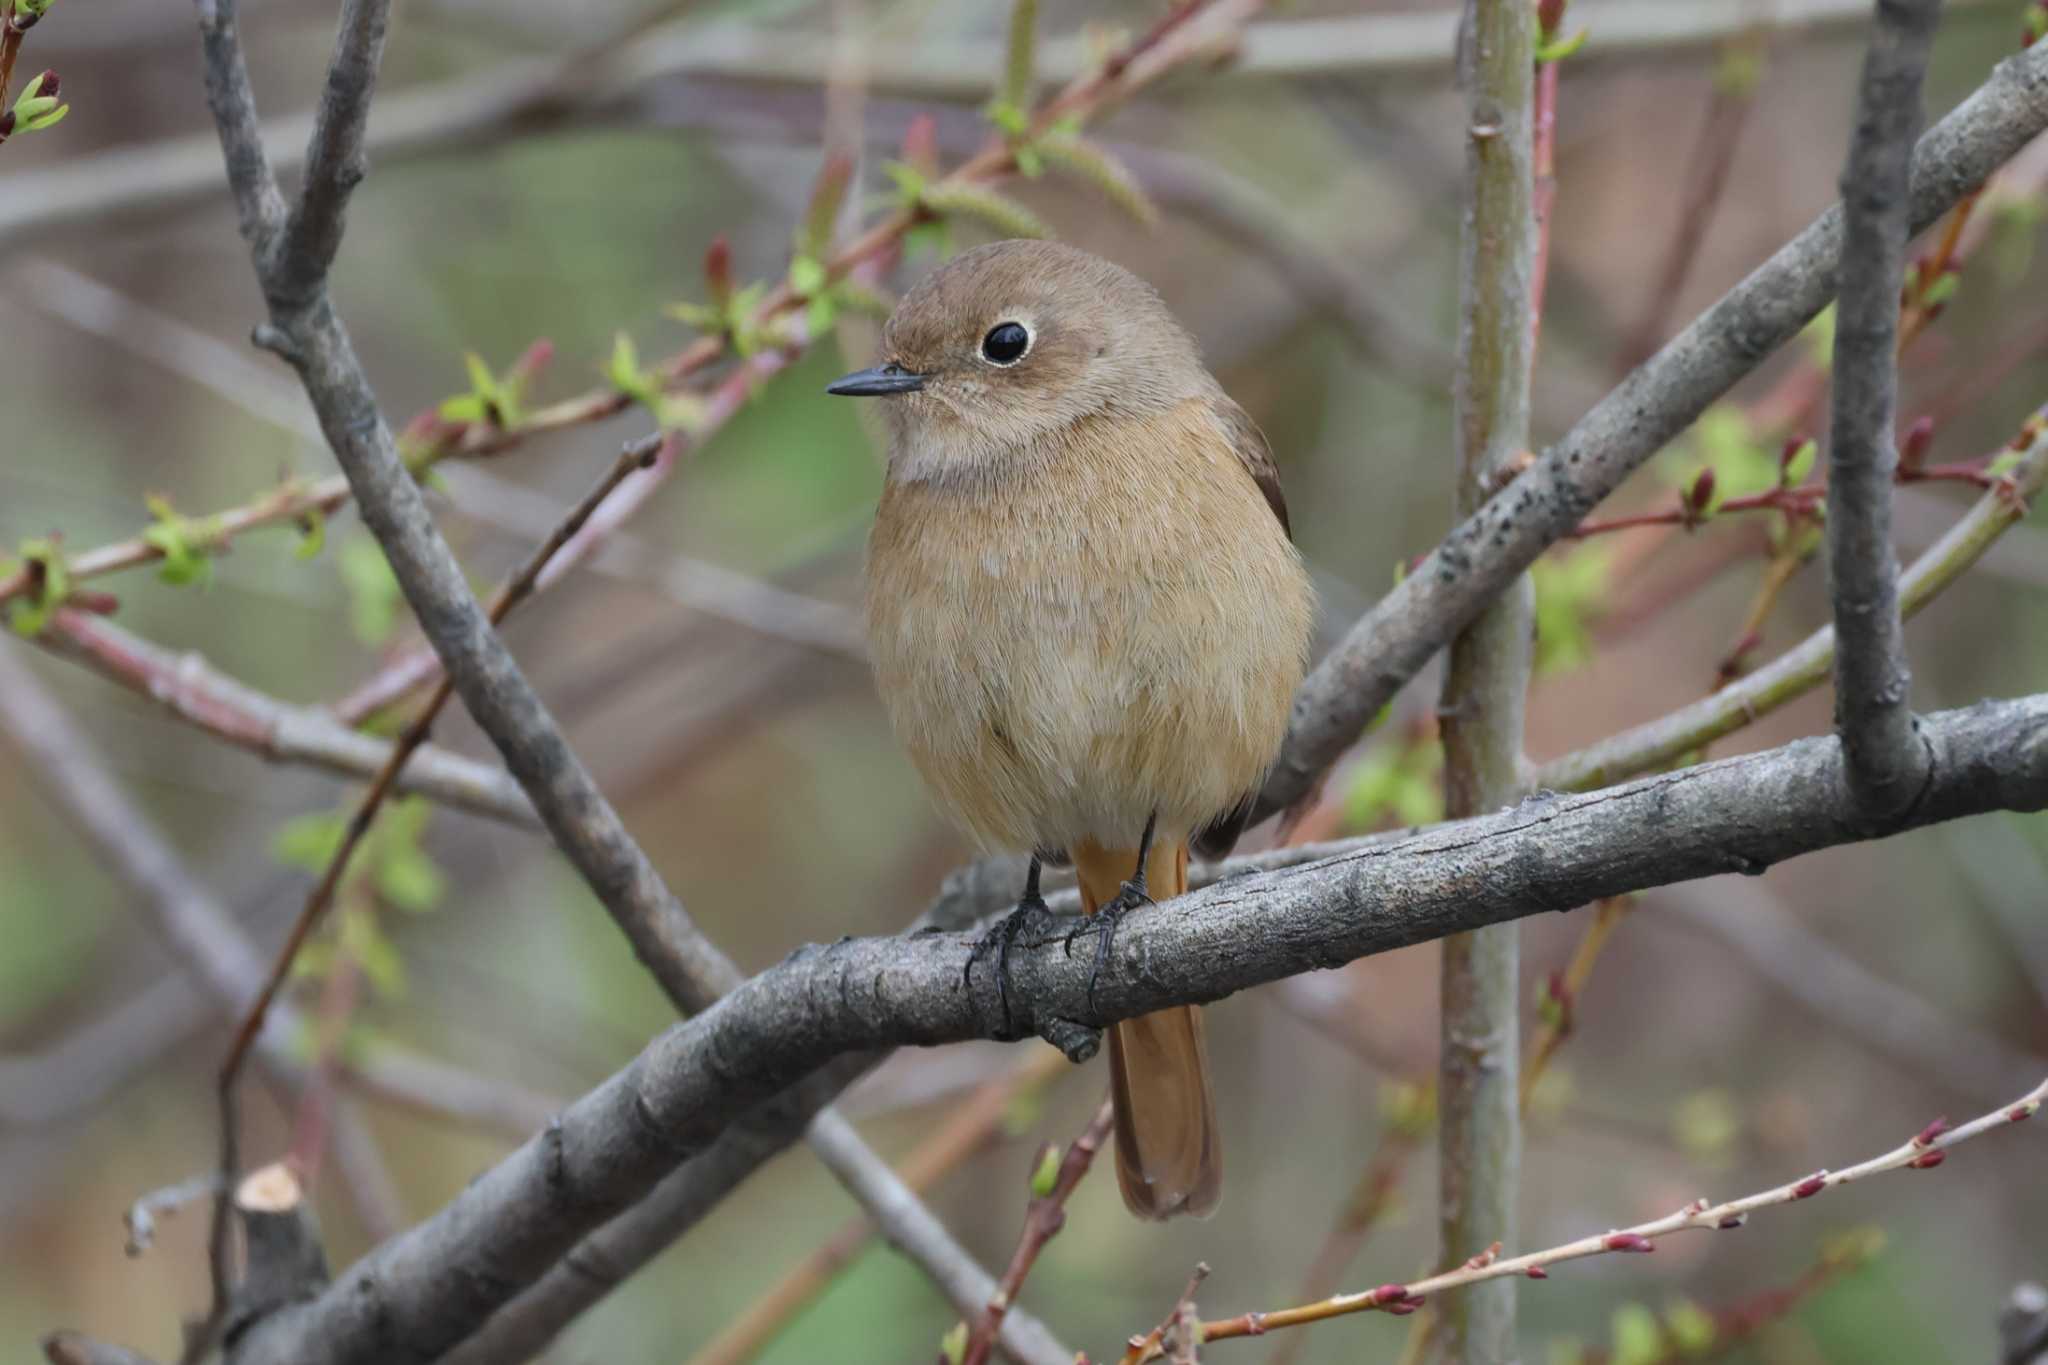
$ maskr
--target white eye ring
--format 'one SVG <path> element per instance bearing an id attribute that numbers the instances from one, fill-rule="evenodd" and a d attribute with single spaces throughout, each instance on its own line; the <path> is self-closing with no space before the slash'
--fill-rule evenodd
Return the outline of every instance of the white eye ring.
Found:
<path id="1" fill-rule="evenodd" d="M 1029 352 L 1035 339 L 1028 325 L 1013 319 L 1006 319 L 997 323 L 984 335 L 979 352 L 985 361 L 999 367 L 1007 367 L 1018 364 Z"/>

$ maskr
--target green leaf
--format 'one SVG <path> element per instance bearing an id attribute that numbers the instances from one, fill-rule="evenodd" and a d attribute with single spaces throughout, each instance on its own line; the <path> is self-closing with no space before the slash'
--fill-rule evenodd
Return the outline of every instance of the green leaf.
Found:
<path id="1" fill-rule="evenodd" d="M 1582 26 L 1578 31 L 1565 38 L 1539 43 L 1534 51 L 1534 60 L 1537 65 L 1561 61 L 1578 53 L 1587 43 L 1590 31 Z"/>
<path id="2" fill-rule="evenodd" d="M 942 1356 L 948 1365 L 962 1365 L 964 1358 L 969 1335 L 967 1325 L 964 1321 L 959 1321 L 944 1334 L 940 1343 Z"/>
<path id="3" fill-rule="evenodd" d="M 294 550 L 295 557 L 301 560 L 309 560 L 318 556 L 325 544 L 326 517 L 318 506 L 309 506 L 298 522 L 302 535 Z"/>
<path id="4" fill-rule="evenodd" d="M 356 961 L 377 993 L 388 998 L 402 998 L 406 992 L 407 980 L 404 962 L 396 946 L 384 931 L 377 916 L 367 910 L 353 906 L 345 909 L 340 919 L 339 939 L 341 947 Z"/>
<path id="5" fill-rule="evenodd" d="M 1923 307 L 1932 308 L 1943 305 L 1953 298 L 1960 288 L 1961 276 L 1953 270 L 1943 273 L 1926 286 L 1921 295 L 1920 302 Z"/>
<path id="6" fill-rule="evenodd" d="M 812 256 L 799 254 L 793 258 L 789 266 L 788 277 L 790 288 L 799 296 L 808 298 L 817 295 L 828 284 L 828 271 L 824 264 Z"/>
<path id="7" fill-rule="evenodd" d="M 1812 473 L 1817 459 L 1818 446 L 1814 440 L 1808 438 L 1789 459 L 1783 462 L 1781 482 L 1783 487 L 1790 489 L 1803 485 Z"/>
<path id="8" fill-rule="evenodd" d="M 1158 211 L 1127 167 L 1109 151 L 1093 142 L 1075 135 L 1050 134 L 1035 143 L 1036 150 L 1052 167 L 1073 174 L 1095 186 L 1132 217 L 1147 227 L 1155 226 L 1159 218 Z"/>
<path id="9" fill-rule="evenodd" d="M 62 121 L 69 114 L 71 107 L 69 103 L 58 105 L 52 110 L 18 122 L 17 132 L 32 132 L 47 129 Z"/>
<path id="10" fill-rule="evenodd" d="M 417 846 L 389 850 L 380 856 L 376 874 L 376 885 L 379 894 L 396 908 L 416 914 L 430 912 L 443 900 L 447 888 L 446 879 L 433 859 Z"/>
<path id="11" fill-rule="evenodd" d="M 18 597 L 9 604 L 10 627 L 23 637 L 34 637 L 42 632 L 54 612 L 71 595 L 72 583 L 68 562 L 57 539 L 53 537 L 38 537 L 23 541 L 18 548 L 18 556 L 27 567 L 33 568 L 40 581 L 34 597 Z"/>
<path id="12" fill-rule="evenodd" d="M 901 160 L 890 160 L 883 164 L 883 171 L 896 186 L 896 198 L 900 207 L 913 208 L 920 202 L 928 183 L 927 176 L 916 167 Z"/>
<path id="13" fill-rule="evenodd" d="M 1013 149 L 1013 155 L 1018 171 L 1027 178 L 1037 178 L 1043 175 L 1045 168 L 1045 160 L 1037 146 L 1029 143 L 1020 143 Z"/>
<path id="14" fill-rule="evenodd" d="M 1030 1192 L 1036 1198 L 1047 1198 L 1054 1192 L 1061 1164 L 1061 1156 L 1058 1146 L 1048 1143 L 1041 1152 L 1032 1172 L 1029 1183 Z"/>
<path id="15" fill-rule="evenodd" d="M 1613 1313 L 1611 1325 L 1613 1343 L 1611 1365 L 1653 1365 L 1662 1356 L 1664 1347 L 1662 1330 L 1654 1313 L 1646 1305 L 1631 1303 L 1618 1307 Z"/>
<path id="16" fill-rule="evenodd" d="M 341 844 L 346 828 L 346 817 L 336 812 L 318 812 L 296 818 L 288 822 L 273 836 L 271 850 L 273 859 L 316 875 L 325 871 Z"/>
<path id="17" fill-rule="evenodd" d="M 615 333 L 614 344 L 607 364 L 606 375 L 617 391 L 637 398 L 646 386 L 646 382 L 640 370 L 636 346 L 629 334 L 622 330 Z"/>
<path id="18" fill-rule="evenodd" d="M 1807 350 L 1810 359 L 1824 372 L 1831 369 L 1833 352 L 1836 316 L 1835 305 L 1831 303 L 1801 332 L 1801 339 Z"/>
<path id="19" fill-rule="evenodd" d="M 810 300 L 806 310 L 806 330 L 813 339 L 831 330 L 837 314 L 837 304 L 831 293 L 821 293 Z"/>
<path id="20" fill-rule="evenodd" d="M 1715 1345 L 1717 1330 L 1713 1317 L 1696 1303 L 1687 1299 L 1682 1299 L 1667 1307 L 1664 1320 L 1667 1333 L 1680 1352 L 1689 1356 L 1703 1355 Z"/>
<path id="21" fill-rule="evenodd" d="M 1538 676 L 1549 676 L 1587 665 L 1594 656 L 1592 627 L 1602 613 L 1611 581 L 1612 551 L 1601 541 L 1587 541 L 1562 554 L 1553 554 L 1538 560 L 1533 570 L 1536 600 L 1536 641 L 1533 667 Z"/>
<path id="22" fill-rule="evenodd" d="M 396 578 L 376 541 L 368 536 L 358 536 L 345 543 L 337 556 L 337 569 L 349 598 L 351 627 L 358 640 L 369 647 L 384 643 L 396 626 L 402 595 Z"/>
<path id="23" fill-rule="evenodd" d="M 1050 230 L 1037 216 L 1020 204 L 996 192 L 978 186 L 944 183 L 930 187 L 925 196 L 924 205 L 933 212 L 945 216 L 962 216 L 976 219 L 1011 237 L 1045 238 L 1051 236 Z"/>

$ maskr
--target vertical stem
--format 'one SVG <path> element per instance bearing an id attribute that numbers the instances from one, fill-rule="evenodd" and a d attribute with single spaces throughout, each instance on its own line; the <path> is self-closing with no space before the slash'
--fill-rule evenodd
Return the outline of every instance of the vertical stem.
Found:
<path id="1" fill-rule="evenodd" d="M 1458 458 L 1456 512 L 1462 520 L 1485 502 L 1491 480 L 1526 448 L 1536 247 L 1532 133 L 1534 12 L 1529 0 L 1466 0 L 1460 35 L 1460 76 L 1467 95 L 1468 135 L 1460 261 L 1460 326 L 1454 394 Z M 1443 946 L 1440 1160 L 1440 1225 L 1444 1265 L 1452 1268 L 1497 1241 L 1515 1244 L 1520 1139 L 1517 1099 L 1519 945 L 1513 923 L 1448 938 Z M 1453 642 L 1442 702 L 1447 810 L 1452 819 L 1494 809 L 1517 799 L 1533 610 L 1533 589 L 1525 574 Z M 1487 1365 L 1517 1359 L 1514 1280 L 1493 1281 L 1440 1303 L 1443 1359 L 1463 1365 Z"/>
<path id="2" fill-rule="evenodd" d="M 1910 810 L 1929 777 L 1930 761 L 1912 710 L 1897 588 L 1898 566 L 1891 535 L 1892 484 L 1898 459 L 1894 439 L 1900 294 L 1909 224 L 1908 188 L 1913 149 L 1921 118 L 1921 87 L 1939 11 L 1939 0 L 1877 0 L 1876 19 L 1861 77 L 1855 125 L 1842 178 L 1843 222 L 1828 487 L 1828 564 L 1837 640 L 1835 710 L 1853 808 L 1866 821 L 1892 820 Z"/>

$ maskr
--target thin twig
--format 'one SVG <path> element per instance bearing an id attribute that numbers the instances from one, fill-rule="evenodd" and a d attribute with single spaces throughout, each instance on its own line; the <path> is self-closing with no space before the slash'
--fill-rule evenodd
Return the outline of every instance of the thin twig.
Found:
<path id="1" fill-rule="evenodd" d="M 440 710 L 452 693 L 452 684 L 444 680 L 418 715 L 408 724 L 348 820 L 343 836 L 311 891 L 263 986 L 243 1018 L 219 1072 L 217 1084 L 223 1124 L 220 1178 L 223 1189 L 231 1188 L 238 1175 L 235 1162 L 239 1114 L 235 1096 L 241 1068 L 301 950 L 328 907 L 355 852 L 408 759 L 423 745 Z M 534 583 L 550 558 L 585 523 L 612 489 L 632 473 L 649 465 L 668 438 L 657 435 L 629 445 L 608 471 L 516 573 L 493 595 L 487 617 L 494 628 L 533 591 Z"/>
<path id="2" fill-rule="evenodd" d="M 2048 1079 L 2009 1104 L 1954 1128 L 1939 1118 L 1898 1147 L 1858 1164 L 1832 1172 L 1824 1170 L 1760 1192 L 1719 1203 L 1698 1198 L 1670 1215 L 1538 1251 L 1509 1257 L 1499 1256 L 1499 1244 L 1455 1270 L 1403 1284 L 1391 1284 L 1290 1309 L 1250 1313 L 1202 1324 L 1205 1341 L 1237 1338 L 1364 1311 L 1412 1312 L 1430 1296 L 1507 1277 L 1548 1279 L 1548 1268 L 1563 1262 L 1614 1253 L 1645 1253 L 1655 1251 L 1655 1238 L 1680 1232 L 1727 1230 L 1743 1227 L 1753 1211 L 1807 1200 L 1828 1190 L 1881 1173 L 1903 1169 L 1928 1170 L 1945 1162 L 1947 1148 L 2033 1117 L 2048 1100 Z M 1160 1358 L 1156 1338 L 1135 1339 L 1119 1365 L 1140 1365 Z"/>
<path id="3" fill-rule="evenodd" d="M 1025 1281 L 1047 1243 L 1065 1226 L 1067 1202 L 1091 1167 L 1097 1153 L 1108 1138 L 1114 1119 L 1113 1102 L 1105 1100 L 1083 1132 L 1071 1143 L 1060 1160 L 1049 1188 L 1034 1194 L 1027 1208 L 1023 1230 L 1011 1259 L 966 1344 L 961 1365 L 985 1365 L 1007 1313 L 1011 1312 Z M 1038 1163 L 1041 1169 L 1050 1153 L 1049 1147 Z"/>
<path id="4" fill-rule="evenodd" d="M 1768 665 L 1686 707 L 1540 766 L 1534 779 L 1539 788 L 1566 791 L 1588 790 L 1666 765 L 1786 704 L 1827 679 L 1834 656 L 1834 632 L 1831 626 L 1820 629 Z M 1904 573 L 1900 582 L 1901 611 L 1909 619 L 1961 577 L 2005 531 L 2025 518 L 2030 502 L 2048 483 L 2048 408 L 2027 422 L 2008 448 L 2020 460 Z"/>
<path id="5" fill-rule="evenodd" d="M 1858 806 L 1879 817 L 1908 807 L 1924 784 L 1931 759 L 1913 721 L 1891 526 L 1891 487 L 1898 454 L 1894 444 L 1900 292 L 1909 227 L 1909 182 L 1914 139 L 1921 122 L 1921 87 L 1939 14 L 1940 0 L 1881 0 L 1862 73 L 1854 132 L 1841 182 L 1844 216 L 1833 371 L 1827 545 L 1836 638 L 1836 721 L 1849 767 L 1851 792 Z"/>

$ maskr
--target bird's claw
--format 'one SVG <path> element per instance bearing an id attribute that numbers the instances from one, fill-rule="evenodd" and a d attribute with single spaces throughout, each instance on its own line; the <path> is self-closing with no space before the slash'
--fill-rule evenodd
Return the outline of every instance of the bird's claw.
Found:
<path id="1" fill-rule="evenodd" d="M 1006 1040 L 1016 1036 L 1010 1002 L 1010 977 L 1009 960 L 1012 947 L 1022 932 L 1053 918 L 1043 897 L 1032 896 L 1021 900 L 1013 910 L 989 930 L 975 943 L 963 972 L 963 984 L 971 988 L 973 970 L 978 963 L 993 953 L 997 960 L 997 984 L 1002 1016 L 1001 1036 Z"/>

